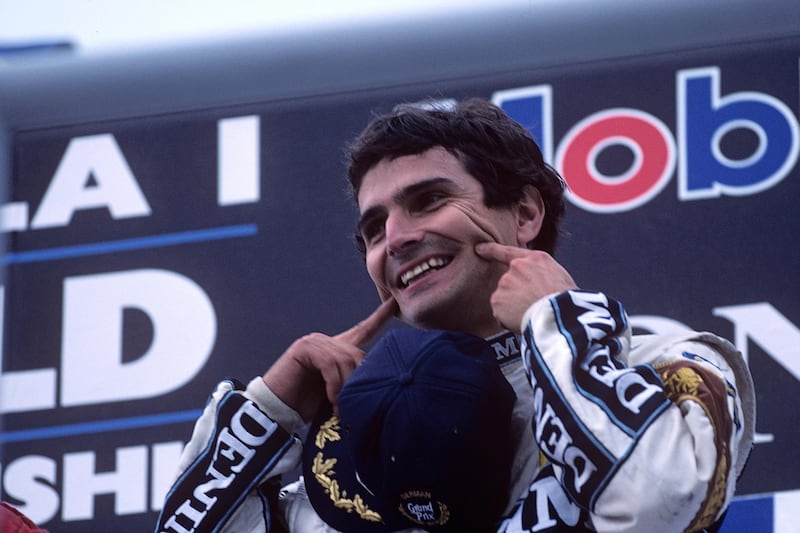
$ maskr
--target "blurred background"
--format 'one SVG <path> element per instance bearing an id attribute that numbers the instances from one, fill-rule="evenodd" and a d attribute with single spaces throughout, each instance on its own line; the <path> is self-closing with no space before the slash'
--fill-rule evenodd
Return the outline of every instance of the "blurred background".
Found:
<path id="1" fill-rule="evenodd" d="M 498 6 L 503 3 L 483 0 L 416 0 L 375 2 L 364 0 L 281 2 L 268 2 L 252 0 L 210 1 L 173 0 L 169 1 L 143 0 L 136 2 L 115 2 L 108 0 L 34 0 L 23 2 L 1 0 L 0 5 L 0 44 L 6 56 L 30 58 L 36 47 L 45 45 L 62 46 L 84 56 L 89 55 L 125 53 L 172 46 L 184 46 L 211 40 L 220 40 L 296 30 L 349 24 L 374 20 L 383 21 L 408 17 L 440 17 L 488 6 Z"/>

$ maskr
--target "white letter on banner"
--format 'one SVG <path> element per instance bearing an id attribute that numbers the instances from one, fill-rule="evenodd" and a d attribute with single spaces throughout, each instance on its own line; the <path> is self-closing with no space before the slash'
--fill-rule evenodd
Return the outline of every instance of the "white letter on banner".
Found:
<path id="1" fill-rule="evenodd" d="M 58 492 L 53 488 L 57 480 L 57 466 L 56 461 L 48 457 L 38 455 L 22 456 L 8 464 L 3 475 L 3 484 L 6 495 L 21 502 L 15 506 L 33 521 L 40 524 L 51 520 L 57 513 L 60 501 Z"/>
<path id="2" fill-rule="evenodd" d="M 18 412 L 41 409 L 49 409 L 55 407 L 57 373 L 55 368 L 49 368 L 29 370 L 22 370 L 11 372 L 3 372 L 3 348 L 4 342 L 3 338 L 5 321 L 4 317 L 5 301 L 5 287 L 0 285 L 0 413 Z M 30 392 L 35 390 L 35 394 Z"/>
<path id="3" fill-rule="evenodd" d="M 95 451 L 64 454 L 64 471 L 62 517 L 64 521 L 81 520 L 94 518 L 94 500 L 96 495 L 111 493 L 115 495 L 115 514 L 120 515 L 139 513 L 147 511 L 147 458 L 148 450 L 146 446 L 134 446 L 116 449 L 116 471 L 96 473 L 95 468 Z"/>
<path id="4" fill-rule="evenodd" d="M 221 119 L 218 124 L 218 204 L 222 206 L 256 202 L 260 199 L 260 121 L 258 115 Z"/>
<path id="5" fill-rule="evenodd" d="M 737 348 L 741 351 L 745 361 L 749 361 L 748 344 L 748 338 L 762 347 L 765 352 L 798 380 L 800 380 L 800 330 L 770 304 L 766 302 L 714 308 L 713 314 L 730 320 L 734 325 L 734 342 Z M 754 439 L 755 443 L 770 442 L 774 440 L 774 434 L 768 433 L 756 432 Z"/>
<path id="6" fill-rule="evenodd" d="M 107 207 L 114 219 L 149 215 L 151 211 L 125 158 L 111 133 L 75 138 L 71 140 L 36 213 L 31 222 L 31 227 L 35 229 L 68 225 L 76 210 Z M 93 183 L 88 183 L 90 178 L 94 179 Z"/>
<path id="7" fill-rule="evenodd" d="M 150 489 L 150 504 L 152 512 L 161 510 L 164 500 L 173 482 L 174 473 L 177 469 L 180 457 L 185 444 L 183 441 L 172 441 L 154 444 L 151 448 Z"/>
<path id="8" fill-rule="evenodd" d="M 166 270 L 144 269 L 123 272 L 67 278 L 64 283 L 64 312 L 61 399 L 62 406 L 70 406 L 153 397 L 175 390 L 190 381 L 208 360 L 216 338 L 216 316 L 211 302 L 203 290 L 189 278 Z M 146 353 L 134 361 L 122 362 L 123 312 L 124 308 L 135 308 L 145 312 L 153 325 L 153 339 Z"/>
<path id="9" fill-rule="evenodd" d="M 800 330 L 770 304 L 763 302 L 759 303 L 713 308 L 713 314 L 730 320 L 735 326 L 734 333 L 736 346 L 748 360 L 748 338 L 763 348 L 765 352 L 798 380 L 800 380 Z"/>
<path id="10" fill-rule="evenodd" d="M 0 232 L 23 231 L 27 229 L 28 225 L 28 203 L 24 202 L 13 202 L 0 205 Z"/>

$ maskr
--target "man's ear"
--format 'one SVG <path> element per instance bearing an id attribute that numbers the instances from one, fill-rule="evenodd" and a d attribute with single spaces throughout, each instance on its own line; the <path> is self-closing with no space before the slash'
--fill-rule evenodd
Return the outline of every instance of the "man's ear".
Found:
<path id="1" fill-rule="evenodd" d="M 519 246 L 525 247 L 538 236 L 542 226 L 545 214 L 545 207 L 540 192 L 533 185 L 526 185 L 523 190 L 523 193 L 517 204 L 517 242 Z"/>

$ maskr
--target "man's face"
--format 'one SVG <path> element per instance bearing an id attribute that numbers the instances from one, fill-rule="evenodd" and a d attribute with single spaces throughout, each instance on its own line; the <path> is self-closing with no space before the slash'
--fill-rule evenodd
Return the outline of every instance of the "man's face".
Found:
<path id="1" fill-rule="evenodd" d="M 482 260 L 473 250 L 477 243 L 487 241 L 516 246 L 523 245 L 519 229 L 517 209 L 491 209 L 485 206 L 481 184 L 464 169 L 458 159 L 444 149 L 437 147 L 421 154 L 383 160 L 365 174 L 358 195 L 360 214 L 359 230 L 365 242 L 367 269 L 383 300 L 391 296 L 397 300 L 403 320 L 419 327 L 456 330 L 487 336 L 501 329 L 492 314 L 489 298 L 505 268 L 499 263 Z"/>

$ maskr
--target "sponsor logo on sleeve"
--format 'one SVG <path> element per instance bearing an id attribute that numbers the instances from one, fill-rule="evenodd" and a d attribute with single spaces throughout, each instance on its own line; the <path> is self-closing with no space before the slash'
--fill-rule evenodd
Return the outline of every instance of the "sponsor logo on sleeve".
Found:
<path id="1" fill-rule="evenodd" d="M 218 531 L 241 503 L 249 491 L 259 484 L 274 466 L 292 442 L 291 437 L 253 403 L 238 393 L 229 393 L 220 402 L 217 412 L 217 426 L 208 446 L 176 483 L 168 496 L 159 521 L 157 532 L 188 533 L 195 530 Z"/>

